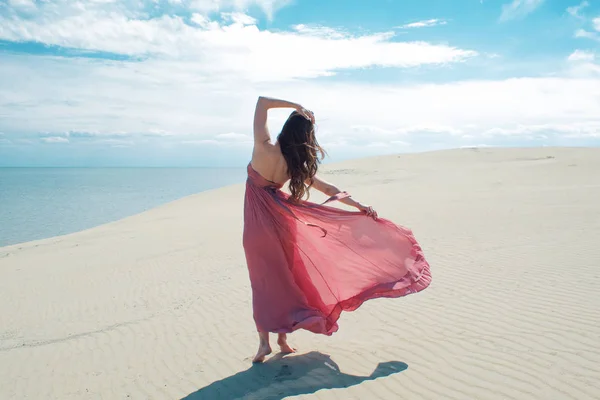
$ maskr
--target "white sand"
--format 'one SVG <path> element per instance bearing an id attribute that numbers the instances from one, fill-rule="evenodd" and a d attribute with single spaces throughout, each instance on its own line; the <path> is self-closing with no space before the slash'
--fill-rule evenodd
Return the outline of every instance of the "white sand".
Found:
<path id="1" fill-rule="evenodd" d="M 299 331 L 291 339 L 302 350 L 297 356 L 273 358 L 264 366 L 250 366 L 257 342 L 252 319 L 248 277 L 241 244 L 243 185 L 238 185 L 189 197 L 131 218 L 75 234 L 0 249 L 0 399 L 174 399 L 188 396 L 192 399 L 278 399 L 288 396 L 325 399 L 600 399 L 600 149 L 541 149 L 469 149 L 366 159 L 327 166 L 325 177 L 376 207 L 380 215 L 412 228 L 432 266 L 433 284 L 424 292 L 401 299 L 372 300 L 355 312 L 342 315 L 339 332 L 330 338 Z M 380 363 L 376 379 L 367 378 Z"/>

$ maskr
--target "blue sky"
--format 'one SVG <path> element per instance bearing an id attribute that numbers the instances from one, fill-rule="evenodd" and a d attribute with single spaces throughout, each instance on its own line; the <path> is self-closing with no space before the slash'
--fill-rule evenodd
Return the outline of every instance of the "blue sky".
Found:
<path id="1" fill-rule="evenodd" d="M 334 161 L 353 157 L 474 146 L 600 145 L 600 3 L 591 1 L 525 0 L 369 0 L 124 0 L 0 0 L 0 166 L 243 166 L 250 156 L 252 114 L 257 95 L 269 95 L 299 102 L 316 112 L 319 138 Z M 270 117 L 271 131 L 276 133 L 288 113 L 280 110 Z"/>

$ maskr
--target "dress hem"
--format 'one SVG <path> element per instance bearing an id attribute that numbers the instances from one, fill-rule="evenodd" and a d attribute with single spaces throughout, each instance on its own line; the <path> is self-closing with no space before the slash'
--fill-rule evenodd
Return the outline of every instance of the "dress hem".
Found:
<path id="1" fill-rule="evenodd" d="M 417 293 L 427 288 L 431 283 L 431 276 L 428 263 L 424 262 L 423 268 L 420 271 L 417 279 L 407 286 L 397 289 L 386 289 L 401 282 L 402 279 L 395 281 L 380 284 L 365 290 L 355 296 L 337 303 L 330 314 L 325 317 L 312 316 L 298 322 L 291 328 L 286 328 L 270 330 L 267 332 L 277 334 L 292 333 L 298 330 L 304 329 L 316 334 L 321 334 L 329 336 L 338 331 L 339 327 L 337 322 L 344 311 L 348 312 L 355 311 L 367 301 L 372 299 L 381 298 L 398 298 Z M 325 329 L 316 329 L 319 326 Z M 382 288 L 378 291 L 376 288 Z"/>

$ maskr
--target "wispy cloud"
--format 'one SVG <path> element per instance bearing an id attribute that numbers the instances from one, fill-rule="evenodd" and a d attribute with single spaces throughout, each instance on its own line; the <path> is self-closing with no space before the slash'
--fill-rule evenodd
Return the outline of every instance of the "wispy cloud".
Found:
<path id="1" fill-rule="evenodd" d="M 580 14 L 582 10 L 590 5 L 589 1 L 584 1 L 577 6 L 567 8 L 567 12 L 572 16 L 582 21 L 581 27 L 584 23 L 586 27 L 591 22 L 591 29 L 595 30 L 600 32 L 600 17 L 592 18 L 591 20 Z M 580 28 L 575 31 L 574 37 L 578 38 L 582 38 L 600 41 L 600 34 L 593 31 L 590 31 L 584 28 Z"/>
<path id="2" fill-rule="evenodd" d="M 583 77 L 587 76 L 596 77 L 600 77 L 600 65 L 595 63 L 596 57 L 595 53 L 578 49 L 571 54 L 569 56 L 567 59 L 571 65 L 571 74 L 576 76 Z"/>
<path id="3" fill-rule="evenodd" d="M 189 138 L 181 142 L 182 144 L 199 145 L 208 145 L 222 147 L 240 147 L 251 148 L 253 141 L 251 135 L 232 132 L 226 133 L 218 134 L 208 139 L 197 139 Z"/>
<path id="4" fill-rule="evenodd" d="M 26 10 L 32 10 L 36 9 L 35 1 L 33 0 L 8 0 L 8 4 L 16 9 L 28 11 Z"/>
<path id="5" fill-rule="evenodd" d="M 135 143 L 133 140 L 113 139 L 99 139 L 97 140 L 91 141 L 90 144 L 95 145 L 103 145 L 105 146 L 121 148 L 126 147 L 131 147 L 135 145 Z"/>
<path id="6" fill-rule="evenodd" d="M 558 133 L 562 134 L 566 137 L 572 138 L 581 137 L 600 137 L 600 124 L 597 120 L 592 122 L 585 122 L 569 124 L 548 124 L 544 123 L 540 124 L 524 125 L 516 124 L 506 128 L 494 128 L 483 132 L 482 137 L 505 136 L 511 136 L 516 137 L 528 135 L 529 136 L 543 135 L 548 136 Z"/>
<path id="7" fill-rule="evenodd" d="M 202 12 L 214 12 L 228 8 L 232 8 L 240 11 L 245 10 L 250 6 L 255 5 L 262 9 L 269 20 L 273 19 L 274 13 L 280 9 L 290 4 L 293 0 L 167 0 L 184 7 Z"/>
<path id="8" fill-rule="evenodd" d="M 583 2 L 576 6 L 567 7 L 567 11 L 571 16 L 575 17 L 582 18 L 580 14 L 582 10 L 590 5 L 588 1 L 581 1 Z"/>
<path id="9" fill-rule="evenodd" d="M 568 60 L 569 61 L 594 61 L 595 57 L 595 54 L 591 52 L 577 49 L 573 53 L 569 55 Z"/>
<path id="10" fill-rule="evenodd" d="M 502 12 L 500 17 L 500 21 L 506 21 L 514 19 L 522 18 L 534 11 L 544 3 L 544 0 L 514 0 L 510 3 L 504 4 L 502 7 Z"/>
<path id="11" fill-rule="evenodd" d="M 219 134 L 215 137 L 220 140 L 231 141 L 252 141 L 252 137 L 250 135 L 232 132 L 227 133 Z"/>
<path id="12" fill-rule="evenodd" d="M 52 136 L 48 137 L 40 138 L 42 139 L 40 140 L 46 143 L 52 143 L 56 144 L 61 143 L 69 143 L 69 141 L 68 139 L 64 137 L 55 136 Z"/>
<path id="13" fill-rule="evenodd" d="M 184 144 L 199 145 L 209 145 L 221 147 L 240 147 L 251 148 L 253 141 L 252 137 L 248 134 L 237 133 L 233 132 L 226 133 L 218 134 L 206 139 L 185 138 L 187 139 L 180 141 Z"/>
<path id="14" fill-rule="evenodd" d="M 160 129 L 149 129 L 149 131 L 145 132 L 142 133 L 142 136 L 149 137 L 169 137 L 173 136 L 173 133 L 171 132 Z"/>
<path id="15" fill-rule="evenodd" d="M 578 29 L 575 33 L 575 37 L 578 38 L 583 38 L 590 39 L 598 41 L 600 41 L 600 35 L 594 32 L 588 31 L 584 29 Z"/>
<path id="16" fill-rule="evenodd" d="M 430 19 L 428 20 L 419 21 L 399 26 L 398 28 L 404 29 L 417 28 L 430 27 L 438 25 L 446 25 L 447 21 L 439 19 Z"/>

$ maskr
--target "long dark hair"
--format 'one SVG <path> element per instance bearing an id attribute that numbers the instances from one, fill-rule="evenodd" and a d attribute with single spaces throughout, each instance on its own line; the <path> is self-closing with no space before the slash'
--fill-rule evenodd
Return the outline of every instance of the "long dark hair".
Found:
<path id="1" fill-rule="evenodd" d="M 309 189 L 313 183 L 313 178 L 317 172 L 319 164 L 325 155 L 325 151 L 318 143 L 315 134 L 315 125 L 295 110 L 288 118 L 283 127 L 277 139 L 280 145 L 281 151 L 287 163 L 288 174 L 290 178 L 289 188 L 291 193 L 291 200 L 297 202 L 303 199 L 305 195 L 309 198 Z M 308 185 L 304 182 L 309 181 Z"/>

